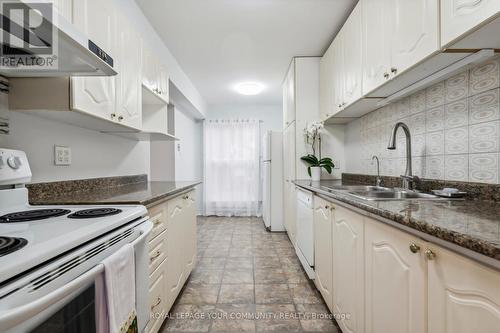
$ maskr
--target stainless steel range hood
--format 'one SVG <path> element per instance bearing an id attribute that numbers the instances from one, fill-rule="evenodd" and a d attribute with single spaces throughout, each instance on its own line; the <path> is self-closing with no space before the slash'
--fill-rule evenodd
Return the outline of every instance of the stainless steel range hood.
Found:
<path id="1" fill-rule="evenodd" d="M 4 6 L 1 15 L 2 21 L 1 32 L 0 74 L 7 77 L 32 77 L 85 76 L 112 76 L 117 74 L 114 68 L 114 61 L 111 55 L 90 40 L 55 10 L 50 9 L 50 14 L 42 13 L 36 3 L 27 3 L 20 1 L 15 4 L 21 9 L 6 11 Z M 34 29 L 25 27 L 25 21 L 29 18 L 38 22 L 45 21 Z M 52 53 L 39 54 L 40 47 L 49 47 Z M 29 11 L 29 16 L 23 11 Z"/>

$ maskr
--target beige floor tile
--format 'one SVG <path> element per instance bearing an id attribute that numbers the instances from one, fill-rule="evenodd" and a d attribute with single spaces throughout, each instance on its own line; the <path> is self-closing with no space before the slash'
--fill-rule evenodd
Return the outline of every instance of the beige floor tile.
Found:
<path id="1" fill-rule="evenodd" d="M 217 303 L 238 304 L 250 304 L 254 303 L 254 284 L 222 284 L 221 286 Z"/>

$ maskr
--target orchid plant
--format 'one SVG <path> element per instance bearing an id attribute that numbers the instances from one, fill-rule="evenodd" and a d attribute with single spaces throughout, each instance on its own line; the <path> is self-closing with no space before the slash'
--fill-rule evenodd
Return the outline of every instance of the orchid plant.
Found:
<path id="1" fill-rule="evenodd" d="M 324 168 L 330 175 L 334 167 L 333 162 L 331 158 L 322 158 L 321 153 L 321 132 L 325 125 L 321 122 L 314 122 L 307 126 L 304 130 L 304 135 L 305 143 L 310 145 L 312 149 L 312 153 L 301 157 L 301 160 L 309 165 L 307 170 L 309 175 L 311 176 L 311 167 L 319 167 Z M 318 146 L 319 154 L 319 159 L 316 155 L 316 146 Z"/>

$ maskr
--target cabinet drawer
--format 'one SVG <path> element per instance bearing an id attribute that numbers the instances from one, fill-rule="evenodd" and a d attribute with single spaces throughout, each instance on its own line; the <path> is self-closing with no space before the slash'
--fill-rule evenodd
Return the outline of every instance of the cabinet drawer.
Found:
<path id="1" fill-rule="evenodd" d="M 163 261 L 167 255 L 167 242 L 166 231 L 157 237 L 151 242 L 149 244 L 149 273 L 152 274 L 155 270 Z"/>
<path id="2" fill-rule="evenodd" d="M 148 212 L 149 212 L 150 219 L 153 224 L 153 228 L 150 234 L 149 239 L 151 241 L 157 236 L 164 231 L 167 227 L 166 204 L 161 204 L 150 208 Z"/>
<path id="3" fill-rule="evenodd" d="M 166 313 L 167 315 L 166 306 L 167 306 L 165 296 L 165 272 L 166 262 L 164 261 L 151 276 L 151 282 L 149 290 L 149 299 L 150 321 L 148 324 L 148 332 L 156 333 L 164 320 Z"/>

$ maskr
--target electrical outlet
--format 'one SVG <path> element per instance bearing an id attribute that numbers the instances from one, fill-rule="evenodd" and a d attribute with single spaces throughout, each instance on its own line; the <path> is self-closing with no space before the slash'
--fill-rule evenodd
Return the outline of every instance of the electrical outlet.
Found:
<path id="1" fill-rule="evenodd" d="M 72 159 L 71 152 L 71 148 L 66 146 L 61 146 L 55 145 L 54 148 L 54 161 L 55 165 L 64 166 L 66 166 L 71 165 Z"/>

